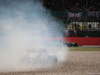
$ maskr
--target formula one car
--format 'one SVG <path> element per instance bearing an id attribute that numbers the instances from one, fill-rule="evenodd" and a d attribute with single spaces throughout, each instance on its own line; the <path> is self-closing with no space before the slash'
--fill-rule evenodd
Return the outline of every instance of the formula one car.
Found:
<path id="1" fill-rule="evenodd" d="M 45 49 L 28 49 L 26 53 L 26 55 L 24 55 L 22 59 L 23 61 L 28 63 L 29 64 L 49 64 L 56 63 L 57 62 L 57 58 L 53 52 L 49 52 Z"/>

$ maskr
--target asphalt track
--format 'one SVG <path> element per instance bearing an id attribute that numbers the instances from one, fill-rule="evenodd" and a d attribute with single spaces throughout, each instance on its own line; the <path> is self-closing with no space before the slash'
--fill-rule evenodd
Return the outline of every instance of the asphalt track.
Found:
<path id="1" fill-rule="evenodd" d="M 100 51 L 98 51 L 100 48 L 90 48 L 89 49 L 93 49 L 92 51 L 88 51 L 88 49 L 88 48 L 69 48 L 74 50 L 71 51 L 68 51 L 68 53 L 66 57 L 67 57 L 67 60 L 60 65 L 61 66 L 56 66 L 56 68 L 52 67 L 54 68 L 49 69 L 45 69 L 33 71 L 23 72 L 15 72 L 5 73 L 1 73 L 0 75 L 100 75 Z M 79 51 L 75 51 L 76 50 L 75 49 L 80 49 L 81 50 L 81 49 L 85 49 L 86 51 L 83 50 L 82 51 L 77 50 Z"/>

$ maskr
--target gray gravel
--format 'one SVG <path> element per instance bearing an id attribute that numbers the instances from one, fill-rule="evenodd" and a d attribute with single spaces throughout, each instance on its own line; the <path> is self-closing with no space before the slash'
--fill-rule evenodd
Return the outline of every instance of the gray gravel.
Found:
<path id="1" fill-rule="evenodd" d="M 20 72 L 8 73 L 4 73 L 0 74 L 1 75 L 100 75 L 100 51 L 69 51 L 67 55 L 67 60 L 60 65 L 62 66 L 57 66 L 56 68 L 41 70 L 27 72 Z"/>

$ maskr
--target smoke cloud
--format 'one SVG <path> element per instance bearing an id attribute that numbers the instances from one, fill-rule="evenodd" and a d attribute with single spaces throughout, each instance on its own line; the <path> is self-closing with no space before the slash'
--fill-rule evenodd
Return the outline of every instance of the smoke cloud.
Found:
<path id="1" fill-rule="evenodd" d="M 66 50 L 67 50 L 65 46 L 62 42 L 58 40 L 54 41 L 49 39 L 47 39 L 56 35 L 62 37 L 63 37 L 63 35 L 61 31 L 62 28 L 63 30 L 63 26 L 59 25 L 62 23 L 57 22 L 51 15 L 50 17 L 49 11 L 46 10 L 40 2 L 33 0 L 1 0 L 0 17 L 0 73 L 3 72 L 22 71 L 28 71 L 40 68 L 42 67 L 46 67 L 51 65 L 59 63 L 66 60 Z M 59 30 L 56 28 L 60 28 Z M 51 22 L 53 23 L 50 23 Z"/>

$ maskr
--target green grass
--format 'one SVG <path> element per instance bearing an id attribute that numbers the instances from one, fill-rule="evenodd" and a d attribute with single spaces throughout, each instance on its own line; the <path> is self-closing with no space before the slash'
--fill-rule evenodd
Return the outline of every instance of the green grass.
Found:
<path id="1" fill-rule="evenodd" d="M 100 51 L 100 48 L 96 48 L 92 47 L 94 48 L 86 47 L 69 47 L 69 51 Z"/>

